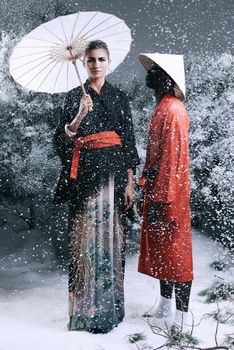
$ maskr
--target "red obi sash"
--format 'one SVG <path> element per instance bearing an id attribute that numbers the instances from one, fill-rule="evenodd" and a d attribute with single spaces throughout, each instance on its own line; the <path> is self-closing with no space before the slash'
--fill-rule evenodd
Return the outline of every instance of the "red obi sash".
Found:
<path id="1" fill-rule="evenodd" d="M 101 132 L 94 134 L 92 134 L 82 137 L 79 138 L 74 141 L 74 145 L 72 157 L 72 161 L 70 174 L 70 178 L 74 180 L 76 180 L 78 175 L 79 163 L 80 155 L 80 151 L 82 148 L 89 149 L 94 149 L 108 147 L 115 145 L 121 145 L 121 139 L 119 135 L 114 131 L 107 131 L 105 132 Z"/>

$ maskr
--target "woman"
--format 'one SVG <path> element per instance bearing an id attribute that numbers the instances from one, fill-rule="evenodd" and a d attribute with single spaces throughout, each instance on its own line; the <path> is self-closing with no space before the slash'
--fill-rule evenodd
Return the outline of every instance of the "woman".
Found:
<path id="1" fill-rule="evenodd" d="M 69 201 L 70 244 L 69 273 L 69 311 L 70 317 L 69 330 L 86 330 L 93 333 L 108 332 L 124 318 L 124 289 L 123 285 L 125 240 L 123 227 L 126 212 L 132 205 L 134 199 L 133 174 L 139 161 L 135 143 L 131 114 L 127 98 L 123 92 L 109 84 L 105 79 L 110 63 L 109 51 L 107 46 L 103 41 L 91 41 L 85 49 L 84 60 L 84 66 L 88 75 L 88 80 L 84 84 L 87 94 L 82 96 L 82 91 L 80 87 L 69 92 L 66 98 L 63 115 L 54 137 L 54 142 L 62 162 L 62 171 L 56 190 L 54 202 L 58 203 Z"/>
<path id="2" fill-rule="evenodd" d="M 185 91 L 183 57 L 178 55 L 156 54 L 140 54 L 140 61 L 147 70 L 146 81 L 146 86 L 154 90 L 157 104 L 149 122 L 147 156 L 142 176 L 138 184 L 143 187 L 144 197 L 142 201 L 143 207 L 143 217 L 138 271 L 160 280 L 160 287 L 161 297 L 154 316 L 160 318 L 171 317 L 171 304 L 173 288 L 175 289 L 176 311 L 172 331 L 182 331 L 187 317 L 191 287 L 193 278 L 190 205 L 189 156 L 189 144 L 188 140 L 189 126 L 189 119 L 185 108 L 181 100 L 185 99 Z"/>

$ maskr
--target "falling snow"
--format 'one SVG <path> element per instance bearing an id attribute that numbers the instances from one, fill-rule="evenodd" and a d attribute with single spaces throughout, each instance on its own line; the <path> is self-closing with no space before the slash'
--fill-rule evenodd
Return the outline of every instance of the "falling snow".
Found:
<path id="1" fill-rule="evenodd" d="M 138 177 L 145 158 L 147 124 L 155 104 L 151 91 L 147 91 L 144 82 L 144 73 L 136 55 L 140 52 L 180 53 L 185 55 L 187 91 L 186 105 L 190 119 L 191 204 L 192 208 L 195 272 L 195 278 L 191 300 L 191 310 L 197 323 L 204 313 L 211 313 L 217 310 L 215 303 L 205 304 L 205 297 L 197 295 L 202 289 L 211 287 L 212 283 L 223 281 L 233 283 L 233 261 L 229 253 L 233 250 L 234 235 L 233 204 L 233 160 L 234 61 L 231 49 L 233 34 L 231 18 L 233 7 L 232 1 L 172 0 L 145 0 L 113 1 L 91 0 L 87 3 L 56 0 L 1 0 L 0 7 L 2 17 L 0 28 L 0 115 L 1 120 L 0 139 L 0 226 L 2 243 L 0 249 L 0 302 L 1 306 L 0 327 L 4 336 L 0 340 L 0 348 L 5 350 L 50 349 L 76 349 L 98 350 L 135 349 L 135 345 L 127 342 L 127 335 L 143 331 L 147 336 L 145 348 L 160 346 L 163 340 L 158 336 L 154 336 L 141 316 L 150 309 L 160 294 L 157 282 L 136 272 L 140 221 L 136 214 L 134 224 L 128 226 L 127 243 L 127 261 L 125 281 L 126 301 L 126 318 L 118 327 L 106 335 L 91 335 L 85 332 L 66 332 L 67 316 L 67 207 L 51 205 L 55 183 L 59 174 L 60 164 L 52 145 L 52 136 L 59 119 L 64 98 L 64 94 L 56 95 L 38 94 L 27 90 L 16 84 L 9 75 L 8 60 L 13 48 L 22 37 L 38 25 L 57 16 L 84 10 L 109 12 L 124 19 L 132 30 L 133 40 L 131 52 L 123 64 L 108 78 L 112 83 L 122 86 L 129 96 L 141 165 L 137 170 Z M 214 330 L 215 320 L 207 318 L 194 331 L 202 347 L 215 345 Z M 219 343 L 223 344 L 225 335 L 231 334 L 231 326 L 228 322 L 220 326 Z M 226 268 L 222 271 L 213 270 L 209 265 L 216 260 Z M 228 301 L 220 301 L 221 312 L 231 307 Z"/>

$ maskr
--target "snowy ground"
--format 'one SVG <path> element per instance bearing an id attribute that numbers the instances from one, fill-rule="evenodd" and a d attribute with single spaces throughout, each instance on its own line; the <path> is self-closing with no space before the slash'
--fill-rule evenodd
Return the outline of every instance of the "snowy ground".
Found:
<path id="1" fill-rule="evenodd" d="M 104 335 L 96 335 L 85 332 L 70 332 L 66 331 L 67 317 L 67 282 L 66 275 L 54 271 L 49 273 L 38 269 L 38 264 L 30 263 L 30 272 L 28 265 L 13 262 L 5 259 L 1 261 L 0 281 L 2 286 L 0 293 L 0 350 L 126 350 L 137 349 L 136 345 L 128 343 L 127 335 L 137 332 L 143 332 L 147 337 L 146 343 L 154 348 L 163 344 L 164 340 L 160 335 L 154 335 L 142 317 L 145 312 L 151 309 L 157 300 L 159 294 L 158 281 L 138 273 L 136 269 L 137 263 L 137 255 L 127 259 L 125 283 L 126 301 L 126 316 L 123 322 L 108 334 Z M 227 259 L 226 252 L 215 243 L 194 230 L 193 238 L 195 277 L 192 289 L 191 302 L 190 306 L 195 318 L 195 323 L 199 322 L 203 314 L 216 310 L 216 304 L 204 304 L 204 297 L 197 296 L 200 290 L 210 286 L 217 276 L 224 277 L 224 272 L 218 272 L 211 269 L 208 265 L 215 260 Z M 206 318 L 194 330 L 194 335 L 200 340 L 199 347 L 215 346 L 215 321 Z M 224 336 L 232 332 L 231 325 L 223 324 L 219 328 L 218 338 L 221 344 Z M 228 302 L 221 302 L 221 307 L 226 306 Z M 225 275 L 231 275 L 230 271 Z"/>

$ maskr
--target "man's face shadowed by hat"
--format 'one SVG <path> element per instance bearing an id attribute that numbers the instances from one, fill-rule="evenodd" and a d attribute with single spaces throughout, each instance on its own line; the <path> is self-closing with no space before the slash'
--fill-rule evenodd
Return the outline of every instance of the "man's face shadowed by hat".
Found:
<path id="1" fill-rule="evenodd" d="M 174 82 L 168 74 L 161 68 L 156 64 L 154 64 L 152 68 L 147 71 L 146 77 L 145 82 L 146 80 L 146 86 L 151 89 L 154 89 L 156 94 L 174 93 L 173 92 L 174 87 L 175 83 Z"/>

